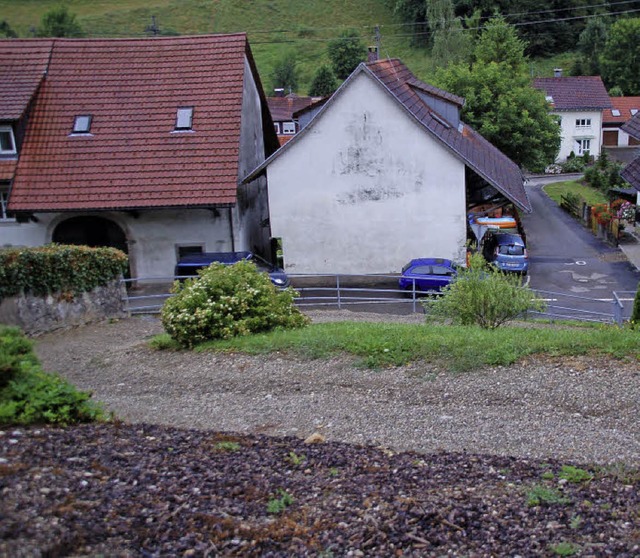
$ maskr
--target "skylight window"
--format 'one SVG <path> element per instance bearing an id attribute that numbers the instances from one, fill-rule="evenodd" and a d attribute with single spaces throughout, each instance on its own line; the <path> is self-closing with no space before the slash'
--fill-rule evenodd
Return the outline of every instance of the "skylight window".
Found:
<path id="1" fill-rule="evenodd" d="M 177 109 L 175 130 L 192 130 L 193 107 L 181 107 Z"/>
<path id="2" fill-rule="evenodd" d="M 0 126 L 0 154 L 5 155 L 11 155 L 16 153 L 15 140 L 13 135 L 13 131 L 11 126 Z"/>
<path id="3" fill-rule="evenodd" d="M 632 116 L 634 116 L 638 113 L 638 109 L 634 108 L 630 109 L 630 112 Z"/>
<path id="4" fill-rule="evenodd" d="M 618 117 L 621 115 L 620 110 L 616 109 L 612 109 L 612 111 L 611 111 L 613 116 Z"/>
<path id="5" fill-rule="evenodd" d="M 73 133 L 76 134 L 85 134 L 90 132 L 92 117 L 91 115 L 77 115 L 74 120 Z"/>

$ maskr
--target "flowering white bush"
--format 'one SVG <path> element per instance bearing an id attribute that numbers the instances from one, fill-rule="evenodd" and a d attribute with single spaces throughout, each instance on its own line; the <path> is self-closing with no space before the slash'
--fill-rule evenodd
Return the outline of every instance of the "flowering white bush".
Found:
<path id="1" fill-rule="evenodd" d="M 186 348 L 211 339 L 226 339 L 236 336 L 271 330 L 275 328 L 292 328 L 305 326 L 310 321 L 292 304 L 296 293 L 291 289 L 280 291 L 272 284 L 267 274 L 260 272 L 251 261 L 242 261 L 231 266 L 215 263 L 199 272 L 199 277 L 175 283 L 173 290 L 175 296 L 167 300 L 162 309 L 162 322 L 167 334 Z"/>

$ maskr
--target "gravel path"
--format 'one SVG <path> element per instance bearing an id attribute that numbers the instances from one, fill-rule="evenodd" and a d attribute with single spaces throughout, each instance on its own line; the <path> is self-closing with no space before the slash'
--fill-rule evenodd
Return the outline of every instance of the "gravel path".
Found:
<path id="1" fill-rule="evenodd" d="M 304 438 L 317 431 L 328 440 L 379 445 L 397 450 L 470 452 L 544 459 L 555 458 L 580 462 L 637 464 L 640 460 L 640 372 L 636 364 L 601 358 L 532 358 L 512 366 L 452 374 L 425 363 L 374 371 L 355 367 L 349 357 L 310 361 L 283 354 L 256 357 L 239 354 L 160 352 L 147 348 L 146 339 L 162 330 L 157 319 L 146 317 L 93 325 L 37 338 L 36 348 L 46 370 L 57 370 L 80 388 L 89 390 L 121 419 L 132 422 Z M 311 314 L 313 321 L 344 319 L 390 320 L 390 316 L 323 311 Z M 408 316 L 395 319 L 420 322 L 421 316 Z"/>

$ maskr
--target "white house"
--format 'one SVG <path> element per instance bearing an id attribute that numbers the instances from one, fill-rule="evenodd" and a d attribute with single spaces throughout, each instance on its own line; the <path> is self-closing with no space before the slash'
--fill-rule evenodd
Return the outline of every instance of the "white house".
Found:
<path id="1" fill-rule="evenodd" d="M 544 91 L 551 108 L 551 113 L 559 117 L 561 128 L 561 145 L 556 162 L 564 162 L 572 153 L 578 157 L 588 153 L 595 158 L 599 157 L 602 146 L 602 135 L 603 111 L 611 107 L 611 101 L 600 76 L 580 76 L 562 77 L 561 72 L 556 69 L 556 77 L 550 78 L 536 78 L 533 84 L 535 88 Z"/>
<path id="2" fill-rule="evenodd" d="M 265 177 L 239 186 L 237 182 L 277 149 L 278 143 L 245 34 L 207 36 L 142 39 L 88 39 L 0 40 L 0 197 L 0 246 L 35 246 L 55 242 L 119 247 L 129 254 L 132 276 L 171 276 L 178 257 L 189 252 L 250 250 L 269 255 L 270 237 Z"/>
<path id="3" fill-rule="evenodd" d="M 267 173 L 271 232 L 282 244 L 285 269 L 293 273 L 397 273 L 411 258 L 431 256 L 464 261 L 467 236 L 467 211 L 471 205 L 484 203 L 498 207 L 511 203 L 524 211 L 530 210 L 520 170 L 514 163 L 460 120 L 459 112 L 464 100 L 420 81 L 398 60 L 382 60 L 360 65 L 303 130 L 251 174 L 248 180 Z"/>

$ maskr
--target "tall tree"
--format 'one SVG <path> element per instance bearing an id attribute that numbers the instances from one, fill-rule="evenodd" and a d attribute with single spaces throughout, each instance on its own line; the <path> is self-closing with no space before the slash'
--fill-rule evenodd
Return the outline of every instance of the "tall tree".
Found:
<path id="1" fill-rule="evenodd" d="M 640 95 L 640 18 L 619 19 L 611 27 L 600 62 L 604 80 L 608 87 L 618 86 L 626 95 Z"/>
<path id="2" fill-rule="evenodd" d="M 602 18 L 591 18 L 580 35 L 578 42 L 578 48 L 579 56 L 574 65 L 572 71 L 573 75 L 601 75 L 600 58 L 601 54 L 605 47 L 608 34 L 608 29 L 607 25 Z"/>
<path id="3" fill-rule="evenodd" d="M 455 16 L 452 0 L 429 0 L 426 12 L 429 28 L 432 34 L 433 40 L 432 56 L 436 66 L 445 67 L 453 63 L 458 63 L 470 60 L 471 38 L 463 28 L 461 18 Z"/>
<path id="4" fill-rule="evenodd" d="M 410 25 L 413 46 L 423 46 L 427 45 L 429 36 L 426 17 L 427 0 L 389 0 L 393 8 L 394 13 L 399 16 L 404 23 Z"/>
<path id="5" fill-rule="evenodd" d="M 560 144 L 560 128 L 554 117 L 550 115 L 543 93 L 531 87 L 527 69 L 526 59 L 523 53 L 525 46 L 517 39 L 516 30 L 499 19 L 489 23 L 483 32 L 474 51 L 474 62 L 470 64 L 459 64 L 437 72 L 437 81 L 442 87 L 467 99 L 462 114 L 464 120 L 474 127 L 487 139 L 519 165 L 531 171 L 540 171 L 554 161 Z M 507 52 L 503 45 L 510 45 Z"/>
<path id="6" fill-rule="evenodd" d="M 277 61 L 274 67 L 272 75 L 273 88 L 282 88 L 289 92 L 292 92 L 296 90 L 298 86 L 298 75 L 295 56 L 291 53 L 287 53 Z"/>
<path id="7" fill-rule="evenodd" d="M 317 69 L 317 71 L 310 86 L 309 95 L 314 96 L 321 96 L 323 97 L 331 95 L 337 88 L 337 82 L 331 70 L 328 66 L 324 65 Z"/>
<path id="8" fill-rule="evenodd" d="M 7 38 L 17 38 L 18 34 L 14 31 L 6 20 L 2 20 L 1 22 L 0 20 L 0 36 L 3 36 Z"/>
<path id="9" fill-rule="evenodd" d="M 41 37 L 80 37 L 84 35 L 81 27 L 77 21 L 75 15 L 68 11 L 67 6 L 60 6 L 50 10 L 43 15 L 40 26 L 37 31 L 37 35 Z"/>
<path id="10" fill-rule="evenodd" d="M 328 55 L 331 61 L 334 74 L 340 79 L 345 80 L 357 66 L 361 62 L 365 60 L 367 51 L 356 30 L 348 30 L 342 33 L 340 37 L 329 42 L 328 49 Z"/>

